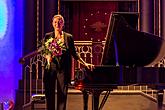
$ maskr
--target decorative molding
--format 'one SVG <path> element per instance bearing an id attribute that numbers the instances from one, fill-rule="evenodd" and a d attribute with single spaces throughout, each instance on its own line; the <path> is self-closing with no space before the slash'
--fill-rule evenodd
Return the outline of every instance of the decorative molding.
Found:
<path id="1" fill-rule="evenodd" d="M 104 28 L 108 26 L 100 21 L 99 21 L 95 22 L 95 23 L 90 25 L 90 27 L 96 29 L 94 30 L 98 32 L 102 31 L 103 27 Z"/>

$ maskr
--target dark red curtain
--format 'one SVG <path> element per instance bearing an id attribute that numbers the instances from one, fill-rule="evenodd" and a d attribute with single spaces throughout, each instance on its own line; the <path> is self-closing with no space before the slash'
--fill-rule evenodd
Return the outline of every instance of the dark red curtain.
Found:
<path id="1" fill-rule="evenodd" d="M 73 12 L 73 20 L 74 21 L 72 25 L 73 27 L 73 33 L 75 40 L 89 40 L 93 39 L 93 41 L 99 41 L 105 40 L 106 33 L 108 25 L 110 15 L 112 11 L 117 11 L 118 7 L 118 6 L 117 2 L 80 2 L 78 3 L 74 3 L 73 6 L 74 7 Z"/>

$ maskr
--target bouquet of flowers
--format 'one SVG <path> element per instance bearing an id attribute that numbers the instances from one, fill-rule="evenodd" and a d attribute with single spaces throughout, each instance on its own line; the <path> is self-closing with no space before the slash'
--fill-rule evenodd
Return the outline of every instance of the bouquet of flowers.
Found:
<path id="1" fill-rule="evenodd" d="M 59 64 L 59 59 L 57 58 L 61 58 L 59 57 L 63 54 L 61 53 L 66 50 L 66 48 L 64 44 L 61 40 L 62 39 L 57 40 L 51 37 L 45 42 L 44 41 L 43 47 L 43 51 L 42 52 L 43 56 L 49 55 L 51 58 L 56 58 L 56 59 Z M 48 61 L 48 65 L 47 65 L 49 68 L 50 64 L 49 59 Z"/>

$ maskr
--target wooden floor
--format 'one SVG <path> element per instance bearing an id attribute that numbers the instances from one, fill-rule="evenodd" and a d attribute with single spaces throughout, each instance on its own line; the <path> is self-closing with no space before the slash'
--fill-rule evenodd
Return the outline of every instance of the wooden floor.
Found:
<path id="1" fill-rule="evenodd" d="M 138 93 L 134 93 L 116 94 L 112 93 L 108 98 L 102 110 L 161 110 L 165 110 L 165 108 L 159 109 L 158 109 L 157 104 L 157 102 L 147 97 L 142 94 L 137 92 Z M 73 91 L 69 91 L 67 103 L 67 110 L 83 110 L 83 96 L 80 91 L 75 90 Z M 89 95 L 88 110 L 92 110 L 92 99 L 91 95 Z M 35 110 L 46 110 L 45 108 L 45 104 L 42 104 L 43 108 L 44 109 L 32 109 Z M 100 100 L 100 102 L 103 97 L 103 95 L 101 95 Z M 31 109 L 24 109 L 27 110 L 33 110 Z M 41 107 L 41 105 L 38 106 L 39 107 Z M 37 104 L 36 103 L 36 108 L 37 106 Z"/>
<path id="2" fill-rule="evenodd" d="M 154 102 L 139 94 L 140 95 L 110 95 L 103 108 L 103 110 L 158 110 L 157 105 L 158 104 Z M 83 102 L 82 95 L 70 95 L 72 94 L 68 95 L 68 99 L 67 110 L 83 110 L 83 105 L 82 100 Z M 92 110 L 92 106 L 90 105 L 92 105 L 91 96 L 89 96 L 88 109 L 88 110 Z M 102 99 L 103 96 L 102 95 L 100 99 Z"/>

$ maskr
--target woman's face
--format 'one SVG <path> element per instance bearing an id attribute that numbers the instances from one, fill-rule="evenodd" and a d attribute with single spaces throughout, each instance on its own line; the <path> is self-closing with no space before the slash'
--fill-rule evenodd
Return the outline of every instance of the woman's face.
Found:
<path id="1" fill-rule="evenodd" d="M 55 31 L 62 31 L 64 25 L 64 21 L 59 17 L 55 17 L 53 20 L 52 24 L 54 28 Z"/>

